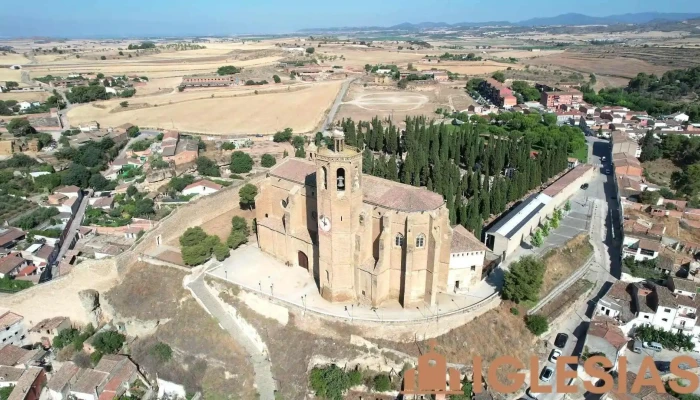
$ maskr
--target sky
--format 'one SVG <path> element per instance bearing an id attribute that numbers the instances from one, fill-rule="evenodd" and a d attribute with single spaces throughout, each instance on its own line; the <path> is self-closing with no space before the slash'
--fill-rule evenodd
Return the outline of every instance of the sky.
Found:
<path id="1" fill-rule="evenodd" d="M 553 0 L 503 0 L 499 2 L 476 0 L 360 0 L 342 1 L 320 0 L 124 0 L 117 1 L 97 0 L 44 0 L 18 1 L 6 0 L 0 8 L 0 37 L 52 36 L 57 37 L 131 37 L 149 35 L 214 35 L 290 33 L 299 29 L 350 26 L 389 26 L 405 22 L 417 23 L 426 21 L 455 23 L 462 22 L 509 21 L 514 22 L 537 17 L 548 17 L 572 12 L 595 16 L 643 12 L 700 12 L 699 0 L 588 0 L 584 2 Z"/>

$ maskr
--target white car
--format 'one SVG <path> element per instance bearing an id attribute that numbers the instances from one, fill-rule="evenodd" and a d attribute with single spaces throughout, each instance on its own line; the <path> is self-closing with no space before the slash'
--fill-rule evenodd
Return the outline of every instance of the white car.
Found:
<path id="1" fill-rule="evenodd" d="M 549 382 L 554 374 L 554 370 L 550 367 L 546 366 L 542 371 L 540 375 L 540 380 L 543 382 Z"/>
<path id="2" fill-rule="evenodd" d="M 562 353 L 560 350 L 556 349 L 553 349 L 549 357 L 549 361 L 555 364 L 558 358 L 558 357 L 562 355 Z"/>

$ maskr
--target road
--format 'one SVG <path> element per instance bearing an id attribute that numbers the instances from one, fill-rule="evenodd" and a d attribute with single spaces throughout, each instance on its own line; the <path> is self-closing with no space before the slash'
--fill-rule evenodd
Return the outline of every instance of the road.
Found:
<path id="1" fill-rule="evenodd" d="M 592 137 L 586 137 L 589 144 L 589 163 L 598 166 L 598 172 L 589 184 L 586 194 L 588 200 L 593 201 L 594 206 L 590 229 L 591 239 L 594 249 L 594 259 L 584 278 L 594 283 L 594 288 L 588 301 L 569 313 L 569 318 L 552 327 L 552 332 L 547 338 L 549 343 L 547 357 L 553 348 L 553 340 L 559 332 L 569 334 L 569 340 L 562 350 L 564 355 L 580 356 L 582 352 L 588 327 L 597 302 L 607 291 L 612 284 L 619 279 L 621 270 L 618 241 L 620 237 L 619 205 L 614 198 L 614 176 L 605 174 L 606 165 L 609 167 L 610 153 L 609 142 Z M 563 394 L 550 393 L 535 395 L 540 400 L 558 400 L 562 398 Z M 554 366 L 546 360 L 541 360 L 541 368 L 545 364 Z M 604 155 L 608 159 L 607 164 L 600 161 Z M 552 382 L 556 381 L 556 375 L 552 377 Z"/>
<path id="2" fill-rule="evenodd" d="M 249 355 L 255 374 L 255 382 L 259 396 L 258 398 L 264 400 L 275 400 L 275 394 L 276 386 L 271 369 L 271 362 L 266 354 L 262 354 L 255 345 L 238 326 L 230 315 L 224 308 L 219 301 L 206 287 L 203 278 L 207 269 L 203 269 L 196 278 L 186 285 L 200 301 L 206 309 L 233 338 L 238 343 L 242 346 Z"/>
<path id="3" fill-rule="evenodd" d="M 326 131 L 332 124 L 336 114 L 348 89 L 350 84 L 358 78 L 352 78 L 345 81 L 342 86 L 334 102 L 329 111 L 327 118 L 322 127 L 322 131 Z"/>
<path id="4" fill-rule="evenodd" d="M 60 262 L 70 248 L 73 239 L 77 234 L 77 232 L 81 225 L 89 199 L 93 193 L 93 189 L 88 189 L 84 195 L 72 221 L 68 229 L 68 231 L 62 244 L 56 259 L 56 265 Z M 50 271 L 51 275 L 49 278 L 55 277 L 54 271 Z"/>

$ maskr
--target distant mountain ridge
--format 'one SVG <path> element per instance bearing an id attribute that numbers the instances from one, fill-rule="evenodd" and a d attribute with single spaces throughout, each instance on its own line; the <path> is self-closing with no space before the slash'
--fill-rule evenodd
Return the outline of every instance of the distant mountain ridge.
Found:
<path id="1" fill-rule="evenodd" d="M 642 24 L 665 21 L 681 21 L 700 17 L 700 13 L 677 13 L 643 12 L 614 15 L 599 17 L 576 13 L 570 13 L 549 17 L 534 18 L 518 22 L 500 21 L 448 23 L 440 22 L 403 23 L 386 27 L 371 26 L 365 27 L 345 27 L 301 29 L 297 32 L 343 31 L 356 30 L 377 31 L 388 30 L 417 31 L 430 29 L 451 28 L 462 28 L 488 26 L 521 26 L 525 27 L 562 25 L 566 26 L 583 25 Z"/>

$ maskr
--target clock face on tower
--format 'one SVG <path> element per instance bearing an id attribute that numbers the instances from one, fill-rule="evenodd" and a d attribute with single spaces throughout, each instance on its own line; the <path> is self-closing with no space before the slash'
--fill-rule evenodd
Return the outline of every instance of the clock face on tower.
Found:
<path id="1" fill-rule="evenodd" d="M 319 218 L 319 228 L 326 232 L 330 231 L 331 227 L 331 223 L 329 218 L 327 216 L 321 215 Z"/>

